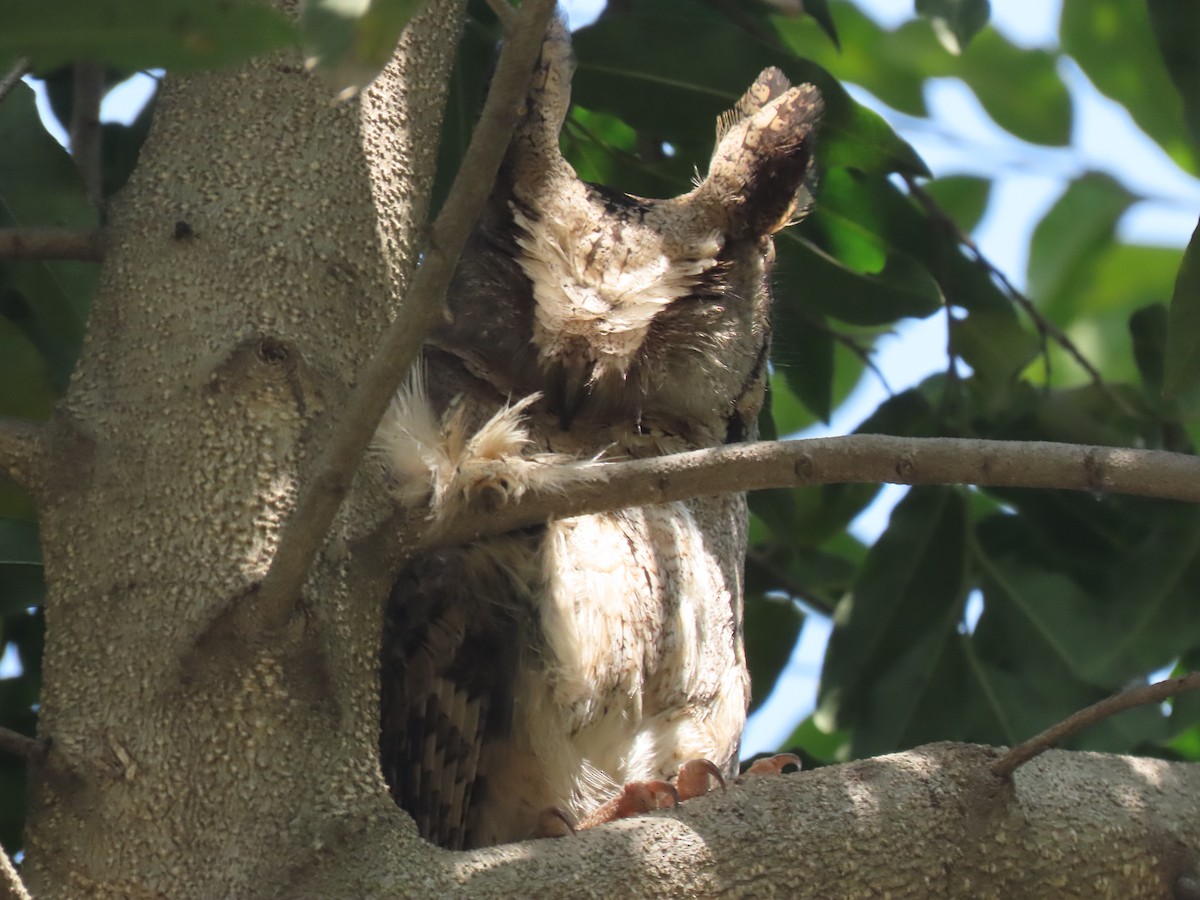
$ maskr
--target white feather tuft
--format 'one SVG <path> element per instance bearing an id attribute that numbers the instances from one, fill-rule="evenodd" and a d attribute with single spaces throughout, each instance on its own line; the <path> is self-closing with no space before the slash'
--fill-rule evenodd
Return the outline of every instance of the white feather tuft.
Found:
<path id="1" fill-rule="evenodd" d="M 542 489 L 561 490 L 580 476 L 577 469 L 564 470 L 562 465 L 576 461 L 567 455 L 548 452 L 530 452 L 531 441 L 523 413 L 542 396 L 537 392 L 499 410 L 473 434 L 468 434 L 463 405 L 451 409 L 439 420 L 428 397 L 422 372 L 418 368 L 396 394 L 375 435 L 374 449 L 394 479 L 396 498 L 408 508 L 428 503 L 433 518 L 444 520 L 479 498 L 500 505 L 519 498 L 536 483 Z"/>

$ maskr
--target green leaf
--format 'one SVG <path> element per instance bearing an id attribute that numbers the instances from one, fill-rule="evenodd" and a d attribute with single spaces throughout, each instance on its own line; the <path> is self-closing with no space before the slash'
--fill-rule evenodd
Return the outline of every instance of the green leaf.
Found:
<path id="1" fill-rule="evenodd" d="M 1165 354 L 1168 337 L 1168 312 L 1165 304 L 1155 303 L 1144 307 L 1138 310 L 1130 317 L 1129 328 L 1133 352 L 1137 367 L 1143 382 L 1149 392 L 1157 395 L 1162 390 Z"/>
<path id="2" fill-rule="evenodd" d="M 936 35 L 947 51 L 955 55 L 960 55 L 974 35 L 980 31 L 987 23 L 990 15 L 990 5 L 988 0 L 916 0 L 916 12 L 929 19 Z"/>
<path id="3" fill-rule="evenodd" d="M 1094 260 L 1100 250 L 1109 244 L 1117 222 L 1135 198 L 1112 177 L 1101 173 L 1088 173 L 1073 181 L 1037 226 L 1031 243 L 1027 274 L 1031 294 L 1050 317 L 1061 325 L 1070 321 L 1059 309 L 1073 284 Z"/>
<path id="4" fill-rule="evenodd" d="M 814 322 L 805 327 L 792 328 L 788 337 L 791 350 L 802 363 L 798 365 L 778 364 L 791 388 L 808 409 L 823 422 L 828 423 L 832 408 L 834 369 L 833 337 L 828 327 L 820 327 Z"/>
<path id="5" fill-rule="evenodd" d="M 1142 5 L 1123 0 L 1064 0 L 1060 24 L 1060 37 L 1063 47 L 1076 61 L 1099 90 L 1125 106 L 1134 120 L 1179 165 L 1194 174 L 1200 171 L 1198 149 L 1191 143 L 1181 104 L 1163 100 L 1176 95 L 1176 89 L 1169 76 L 1150 25 L 1150 16 Z M 1163 27 L 1175 30 L 1178 42 L 1190 42 L 1195 53 L 1195 32 L 1187 28 L 1187 21 L 1163 17 Z"/>
<path id="6" fill-rule="evenodd" d="M 1037 143 L 1064 145 L 1071 137 L 1072 107 L 1068 92 L 1057 71 L 1058 54 L 1042 50 L 1018 48 L 993 29 L 986 29 L 974 39 L 969 52 L 957 57 L 946 54 L 924 22 L 915 19 L 893 30 L 885 30 L 853 5 L 841 4 L 838 8 L 838 28 L 846 50 L 836 54 L 809 19 L 775 18 L 774 23 L 782 39 L 793 52 L 822 66 L 841 80 L 861 86 L 892 107 L 915 117 L 928 114 L 923 95 L 928 78 L 958 77 L 972 88 L 989 114 L 1003 127 L 1019 137 Z"/>
<path id="7" fill-rule="evenodd" d="M 689 0 L 675 1 L 606 16 L 574 34 L 574 48 L 579 61 L 573 85 L 573 99 L 588 109 L 617 116 L 639 132 L 667 142 L 694 159 L 711 150 L 716 116 L 733 106 L 765 66 L 778 65 L 795 83 L 810 82 L 820 88 L 826 106 L 817 150 L 824 166 L 849 166 L 880 173 L 898 171 L 928 175 L 924 162 L 877 114 L 854 102 L 838 81 L 818 65 L 794 55 L 762 32 L 715 14 L 707 5 Z"/>
<path id="8" fill-rule="evenodd" d="M 1058 54 L 1042 50 L 1017 48 L 992 28 L 980 34 L 957 63 L 957 73 L 973 91 L 984 108 L 997 124 L 1017 137 L 1037 144 L 1064 146 L 1070 142 L 1073 118 L 1073 105 L 1068 91 L 1060 76 Z"/>
<path id="9" fill-rule="evenodd" d="M 829 38 L 835 49 L 841 51 L 841 45 L 839 41 L 837 30 L 826 0 L 803 0 L 802 11 L 813 19 Z"/>
<path id="10" fill-rule="evenodd" d="M 888 529 L 871 550 L 852 592 L 839 605 L 822 676 L 820 703 L 821 714 L 844 728 L 853 728 L 855 756 L 894 748 L 900 735 L 909 728 L 924 693 L 935 685 L 931 679 L 948 641 L 953 641 L 964 595 L 966 517 L 964 503 L 956 489 L 920 488 L 911 490 L 893 512 Z"/>
<path id="11" fill-rule="evenodd" d="M 903 254 L 887 253 L 877 274 L 866 274 L 855 272 L 808 241 L 781 241 L 777 267 L 781 285 L 775 298 L 788 294 L 788 285 L 803 285 L 803 296 L 796 299 L 814 312 L 857 325 L 879 325 L 891 323 L 906 316 L 925 317 L 941 307 L 941 295 L 936 282 L 922 266 Z"/>
<path id="12" fill-rule="evenodd" d="M 792 601 L 759 596 L 748 597 L 745 607 L 745 652 L 750 671 L 752 692 L 750 710 L 755 709 L 766 699 L 774 688 L 780 674 L 787 665 L 800 634 L 805 616 Z"/>
<path id="13" fill-rule="evenodd" d="M 823 764 L 830 764 L 848 759 L 849 734 L 845 732 L 823 730 L 817 723 L 815 715 L 810 715 L 800 724 L 784 742 L 780 749 L 795 752 L 799 751 L 804 757 L 810 757 Z"/>
<path id="14" fill-rule="evenodd" d="M 965 233 L 972 232 L 983 216 L 989 200 L 993 182 L 989 179 L 967 175 L 953 175 L 937 178 L 924 185 L 924 189 L 951 218 L 960 230 Z"/>
<path id="15" fill-rule="evenodd" d="M 1200 5 L 1192 0 L 1147 0 L 1150 20 L 1167 72 L 1182 98 L 1187 125 L 1195 150 L 1200 152 L 1200 43 L 1195 36 L 1200 35 Z"/>
<path id="16" fill-rule="evenodd" d="M 153 4 L 134 0 L 57 0 L 53 4 L 35 1 L 18 3 L 6 17 L 4 30 L 0 32 L 0 57 L 30 56 L 37 71 L 51 68 L 74 60 L 87 59 L 128 69 L 165 68 L 178 73 L 228 65 L 295 43 L 295 31 L 279 12 L 257 3 L 235 3 L 212 0 L 157 0 Z"/>
<path id="17" fill-rule="evenodd" d="M 1011 308 L 972 310 L 967 317 L 950 317 L 951 346 L 954 353 L 966 362 L 981 381 L 996 384 L 1009 382 L 1036 357 L 1039 347 L 1037 337 L 1023 327 Z"/>
<path id="18" fill-rule="evenodd" d="M 1200 408 L 1200 222 L 1190 239 L 1177 275 L 1169 309 L 1164 379 L 1164 394 L 1185 400 L 1192 409 Z"/>
<path id="19" fill-rule="evenodd" d="M 308 62 L 339 97 L 349 97 L 373 81 L 390 59 L 404 28 L 420 7 L 422 0 L 309 0 L 304 5 L 300 23 L 301 36 L 308 55 Z"/>

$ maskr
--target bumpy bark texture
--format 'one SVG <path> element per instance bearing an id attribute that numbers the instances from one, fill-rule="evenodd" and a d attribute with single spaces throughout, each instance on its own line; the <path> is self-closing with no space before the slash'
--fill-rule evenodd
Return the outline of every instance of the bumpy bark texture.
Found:
<path id="1" fill-rule="evenodd" d="M 113 205 L 110 248 L 83 356 L 67 398 L 56 415 L 41 518 L 49 594 L 40 733 L 54 741 L 52 764 L 35 779 L 25 875 L 39 896 L 252 896 L 286 889 L 290 871 L 308 863 L 315 851 L 345 841 L 372 816 L 401 824 L 377 772 L 375 667 L 381 588 L 345 551 L 346 524 L 378 518 L 361 502 L 343 521 L 309 582 L 299 616 L 277 634 L 239 634 L 235 616 L 264 572 L 305 471 L 356 371 L 402 300 L 425 217 L 445 85 L 460 26 L 460 2 L 434 2 L 408 30 L 398 57 L 361 101 L 337 107 L 296 55 L 281 55 L 232 71 L 167 83 L 136 174 Z"/>

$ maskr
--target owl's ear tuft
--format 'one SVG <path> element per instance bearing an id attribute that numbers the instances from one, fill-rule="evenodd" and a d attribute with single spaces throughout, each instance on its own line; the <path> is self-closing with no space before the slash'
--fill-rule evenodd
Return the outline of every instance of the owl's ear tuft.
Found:
<path id="1" fill-rule="evenodd" d="M 718 120 L 719 143 L 714 152 L 707 179 L 700 185 L 700 193 L 713 194 L 728 213 L 730 233 L 740 237 L 760 237 L 776 232 L 792 222 L 808 193 L 806 182 L 811 175 L 815 137 L 823 111 L 823 100 L 817 88 L 809 83 L 792 88 L 777 68 L 764 71 L 735 107 Z"/>

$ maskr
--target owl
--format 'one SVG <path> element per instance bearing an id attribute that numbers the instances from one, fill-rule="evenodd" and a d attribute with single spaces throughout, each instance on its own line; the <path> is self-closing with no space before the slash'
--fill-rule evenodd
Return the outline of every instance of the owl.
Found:
<path id="1" fill-rule="evenodd" d="M 431 526 L 494 504 L 514 502 L 532 485 L 553 489 L 562 461 L 591 461 L 586 471 L 601 481 L 607 461 L 644 458 L 752 439 L 764 396 L 769 339 L 771 236 L 803 212 L 822 100 L 811 84 L 792 88 L 779 70 L 765 70 L 735 108 L 718 120 L 718 141 L 706 176 L 682 197 L 648 200 L 582 182 L 558 151 L 573 69 L 567 28 L 554 21 L 545 39 L 522 116 L 490 198 L 459 265 L 448 296 L 449 318 L 428 340 L 420 365 L 382 422 L 375 444 L 403 505 L 427 509 Z M 478 847 L 546 834 L 548 818 L 583 825 L 611 816 L 623 797 L 658 798 L 680 770 L 733 774 L 750 696 L 742 637 L 743 566 L 748 516 L 745 495 L 732 494 L 564 519 L 420 556 L 399 574 L 386 605 L 381 654 L 381 766 L 391 792 L 428 840 L 449 848 Z"/>

